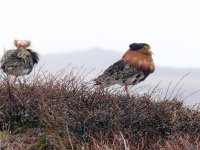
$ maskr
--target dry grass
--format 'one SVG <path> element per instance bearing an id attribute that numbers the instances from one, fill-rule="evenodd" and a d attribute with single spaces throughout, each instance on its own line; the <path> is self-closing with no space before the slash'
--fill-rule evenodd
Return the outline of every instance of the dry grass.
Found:
<path id="1" fill-rule="evenodd" d="M 133 149 L 172 149 L 189 149 L 199 149 L 200 143 L 200 114 L 198 110 L 193 110 L 183 106 L 183 103 L 171 95 L 163 99 L 155 97 L 156 87 L 150 92 L 142 95 L 132 94 L 130 98 L 119 91 L 114 91 L 102 90 L 92 86 L 92 82 L 84 82 L 84 73 L 72 69 L 67 73 L 63 70 L 55 74 L 45 73 L 35 73 L 27 79 L 24 79 L 19 82 L 15 83 L 4 74 L 0 74 L 0 128 L 2 132 L 0 134 L 0 148 L 5 149 L 28 149 L 32 150 L 37 149 L 70 149 L 74 150 L 76 149 L 85 150 L 89 149 L 96 150 L 114 149 L 112 150 L 124 149 L 128 150 Z"/>

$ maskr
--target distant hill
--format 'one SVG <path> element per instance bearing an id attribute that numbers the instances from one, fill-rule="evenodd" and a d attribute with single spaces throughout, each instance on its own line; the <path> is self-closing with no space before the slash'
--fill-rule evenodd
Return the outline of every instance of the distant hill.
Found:
<path id="1" fill-rule="evenodd" d="M 120 59 L 121 55 L 120 53 L 113 51 L 108 51 L 97 49 L 90 49 L 92 50 L 84 51 L 78 51 L 67 53 L 60 54 L 56 54 L 46 55 L 42 56 L 42 60 L 41 63 L 44 63 L 45 61 L 45 65 L 48 69 L 50 66 L 50 70 L 52 71 L 56 71 L 62 68 L 67 66 L 70 63 L 74 65 L 81 66 L 83 65 L 89 69 L 93 69 L 98 70 L 98 71 L 103 70 L 115 61 L 118 61 L 116 60 Z"/>
<path id="2" fill-rule="evenodd" d="M 36 68 L 36 70 L 40 68 L 39 66 L 40 66 L 44 65 L 42 70 L 47 70 L 51 72 L 56 72 L 64 68 L 70 64 L 72 65 L 70 66 L 77 66 L 79 69 L 82 65 L 83 67 L 83 71 L 85 67 L 86 68 L 88 73 L 90 70 L 94 70 L 88 75 L 88 78 L 94 78 L 112 64 L 116 61 L 120 59 L 122 55 L 123 54 L 115 51 L 104 50 L 96 48 L 91 49 L 83 51 L 76 51 L 68 53 L 60 53 L 55 54 L 43 55 L 41 56 L 41 60 Z M 161 82 L 159 87 L 162 88 L 167 89 L 167 87 L 171 81 L 173 82 L 172 87 L 176 85 L 174 84 L 179 81 L 183 76 L 189 72 L 191 73 L 183 80 L 183 81 L 180 85 L 184 83 L 183 91 L 184 90 L 188 91 L 184 93 L 186 95 L 190 93 L 200 89 L 200 79 L 199 81 L 200 73 L 200 69 L 184 68 L 184 69 L 165 67 L 161 67 L 157 66 L 155 72 L 151 75 L 142 83 L 138 84 L 138 85 L 133 87 L 133 89 L 142 86 L 146 85 L 150 85 L 152 88 L 156 86 L 159 82 Z M 200 93 L 193 95 L 186 100 L 185 102 L 190 105 L 195 103 L 200 102 Z M 149 87 L 145 88 L 141 91 L 147 91 Z"/>
<path id="3" fill-rule="evenodd" d="M 88 71 L 93 69 L 95 70 L 91 72 L 89 76 L 90 78 L 94 78 L 95 77 L 113 63 L 121 58 L 122 55 L 123 54 L 115 51 L 110 51 L 98 49 L 99 48 L 96 48 L 85 51 L 76 51 L 68 53 L 56 54 L 47 55 L 41 56 L 41 60 L 39 65 L 45 64 L 43 69 L 46 69 L 50 71 L 55 72 L 65 67 L 71 63 L 73 65 L 71 66 L 76 66 L 80 67 L 83 66 L 83 68 L 87 68 Z M 166 90 L 170 82 L 173 82 L 172 87 L 176 85 L 174 84 L 179 81 L 183 76 L 190 72 L 190 74 L 181 82 L 180 87 L 183 82 L 184 84 L 183 90 L 186 90 L 185 95 L 200 89 L 199 84 L 200 86 L 200 79 L 199 81 L 200 73 L 200 69 L 184 68 L 184 69 L 165 67 L 161 67 L 157 66 L 156 71 L 145 80 L 145 82 L 138 84 L 135 88 L 145 85 L 151 85 L 152 88 L 158 84 L 160 82 L 161 82 L 159 87 L 163 88 Z M 200 94 L 196 93 L 198 94 L 193 95 L 186 100 L 186 104 L 192 104 L 200 102 Z M 148 88 L 144 89 L 148 91 Z"/>

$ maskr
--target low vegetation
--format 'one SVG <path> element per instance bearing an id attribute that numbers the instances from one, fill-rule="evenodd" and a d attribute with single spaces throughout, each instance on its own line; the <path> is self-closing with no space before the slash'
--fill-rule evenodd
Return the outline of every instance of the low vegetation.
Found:
<path id="1" fill-rule="evenodd" d="M 200 149 L 200 113 L 198 107 L 194 109 L 184 106 L 178 95 L 174 96 L 160 96 L 157 87 L 144 94 L 140 95 L 136 92 L 132 93 L 128 96 L 121 90 L 112 89 L 112 90 L 105 89 L 105 90 L 93 86 L 92 81 L 84 82 L 84 79 L 87 74 L 71 69 L 70 73 L 63 70 L 55 74 L 40 71 L 26 78 L 22 77 L 15 83 L 12 78 L 0 73 L 0 148 L 7 150 L 27 150 L 55 150 L 70 149 L 74 150 L 78 149 L 83 150 L 133 150 L 152 149 L 159 150 Z"/>

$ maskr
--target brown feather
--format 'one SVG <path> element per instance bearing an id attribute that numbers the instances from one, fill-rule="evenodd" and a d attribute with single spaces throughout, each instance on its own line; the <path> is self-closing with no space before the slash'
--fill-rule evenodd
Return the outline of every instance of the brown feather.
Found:
<path id="1" fill-rule="evenodd" d="M 129 63 L 133 65 L 135 67 L 144 71 L 151 73 L 153 73 L 155 69 L 155 67 L 152 57 L 152 53 L 149 51 L 137 50 L 139 51 L 133 51 L 129 49 L 123 56 L 122 59 L 123 59 L 125 63 Z"/>

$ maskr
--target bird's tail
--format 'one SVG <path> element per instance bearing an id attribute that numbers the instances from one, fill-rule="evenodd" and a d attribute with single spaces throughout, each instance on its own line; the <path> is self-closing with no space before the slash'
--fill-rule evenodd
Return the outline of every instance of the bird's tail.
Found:
<path id="1" fill-rule="evenodd" d="M 102 85 L 102 82 L 97 78 L 92 81 L 94 81 L 94 85 L 97 86 L 98 85 Z"/>
<path id="2" fill-rule="evenodd" d="M 28 50 L 31 55 L 33 60 L 33 64 L 37 64 L 39 60 L 39 56 L 38 53 L 37 53 L 30 49 L 27 49 L 27 52 Z"/>
<path id="3" fill-rule="evenodd" d="M 108 86 L 106 85 L 110 83 L 109 82 L 107 76 L 103 75 L 100 75 L 100 76 L 94 79 L 95 84 L 93 85 L 97 85 L 98 87 L 98 85 L 101 86 Z"/>

